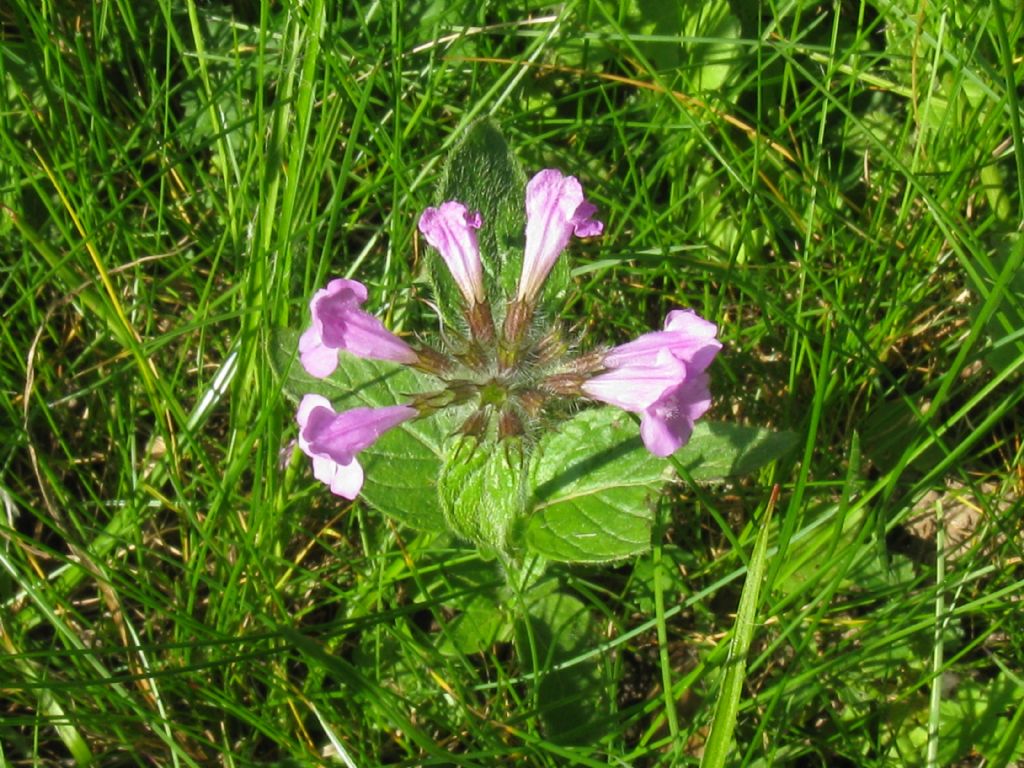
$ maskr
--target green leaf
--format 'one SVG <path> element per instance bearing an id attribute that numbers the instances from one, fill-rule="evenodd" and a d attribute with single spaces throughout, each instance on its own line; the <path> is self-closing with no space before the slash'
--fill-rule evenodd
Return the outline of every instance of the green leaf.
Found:
<path id="1" fill-rule="evenodd" d="M 583 411 L 540 442 L 531 471 L 534 511 L 525 530 L 528 546 L 550 559 L 575 562 L 602 562 L 620 559 L 645 551 L 649 546 L 653 513 L 647 502 L 648 494 L 667 477 L 667 463 L 646 451 L 640 440 L 637 427 L 625 413 L 610 408 Z"/>
<path id="2" fill-rule="evenodd" d="M 706 93 L 720 90 L 725 84 L 734 67 L 734 63 L 741 58 L 740 49 L 736 42 L 740 36 L 740 19 L 734 15 L 727 2 L 710 3 L 702 2 L 700 6 L 701 12 L 692 16 L 687 24 L 689 33 L 694 37 L 702 36 L 710 41 L 695 47 L 694 58 L 701 63 L 694 82 L 694 91 Z M 698 17 L 701 21 L 695 22 Z"/>
<path id="3" fill-rule="evenodd" d="M 978 680 L 967 677 L 960 679 L 955 687 L 944 694 L 939 707 L 940 737 L 937 742 L 934 763 L 926 763 L 929 746 L 929 706 L 926 697 L 910 696 L 903 702 L 891 704 L 893 711 L 888 721 L 900 725 L 888 755 L 900 764 L 921 765 L 931 764 L 945 766 L 962 764 L 972 756 L 979 754 L 989 759 L 987 765 L 999 766 L 1016 765 L 1013 761 L 1023 754 L 1020 738 L 1024 723 L 1020 713 L 1020 684 L 1004 671 L 991 680 Z"/>
<path id="4" fill-rule="evenodd" d="M 670 71 L 682 78 L 683 88 L 687 93 L 705 93 L 719 90 L 726 82 L 740 56 L 738 41 L 741 31 L 740 19 L 726 0 L 683 0 L 673 3 L 666 3 L 659 0 L 637 0 L 627 5 L 626 28 L 635 33 L 638 47 L 655 68 L 662 71 Z"/>
<path id="5" fill-rule="evenodd" d="M 360 497 L 376 509 L 413 528 L 442 533 L 448 529 L 437 497 L 436 482 L 441 470 L 444 443 L 457 425 L 460 411 L 448 409 L 430 417 L 407 422 L 385 433 L 374 445 L 360 453 L 359 459 L 365 470 L 366 478 Z M 307 374 L 295 358 L 299 333 L 283 329 L 275 332 L 272 342 L 271 359 L 275 369 L 281 377 L 284 392 L 297 401 L 307 393 L 321 394 L 331 400 L 335 408 L 378 407 L 406 403 L 410 395 L 439 388 L 439 381 L 397 363 L 367 360 L 343 353 L 337 371 L 326 379 L 318 379 Z"/>
<path id="6" fill-rule="evenodd" d="M 461 202 L 470 209 L 481 211 L 482 223 L 478 238 L 489 297 L 496 310 L 504 305 L 505 298 L 515 290 L 521 269 L 525 224 L 525 188 L 526 178 L 520 165 L 497 126 L 490 120 L 484 119 L 474 123 L 468 128 L 465 136 L 449 155 L 438 203 L 453 200 Z M 460 299 L 455 284 L 441 258 L 435 254 L 430 261 L 432 282 L 445 321 L 451 323 L 457 314 L 450 310 L 459 306 Z"/>
<path id="7" fill-rule="evenodd" d="M 437 600 L 439 595 L 446 595 L 445 605 L 456 613 L 444 629 L 437 646 L 444 655 L 485 653 L 495 642 L 511 640 L 513 627 L 508 611 L 509 604 L 504 591 L 504 577 L 497 561 L 471 557 L 453 561 L 452 552 L 448 550 L 423 565 L 437 568 L 437 575 L 421 594 L 423 600 Z"/>
<path id="8" fill-rule="evenodd" d="M 797 442 L 797 434 L 787 431 L 775 432 L 767 429 L 710 421 L 700 421 L 696 425 L 689 442 L 672 456 L 673 462 L 685 469 L 694 480 L 700 482 L 714 481 L 751 474 L 770 462 L 784 456 L 794 448 Z"/>
<path id="9" fill-rule="evenodd" d="M 439 645 L 440 652 L 447 655 L 454 655 L 458 653 L 469 655 L 487 652 L 497 641 L 508 639 L 507 618 L 493 598 L 488 595 L 477 595 L 464 606 L 461 612 L 452 619 L 448 627 L 447 635 Z"/>
<path id="10" fill-rule="evenodd" d="M 648 550 L 652 511 L 647 501 L 651 491 L 672 477 L 666 460 L 651 455 L 642 444 L 634 418 L 616 409 L 602 408 L 582 412 L 542 440 L 535 455 L 531 475 L 534 509 L 526 528 L 526 544 L 549 559 L 572 562 L 603 562 L 622 559 Z M 713 481 L 750 473 L 794 448 L 796 437 L 791 433 L 712 422 L 698 422 L 689 443 L 672 456 L 672 461 L 696 481 Z"/>
<path id="11" fill-rule="evenodd" d="M 604 686 L 600 665 L 593 656 L 582 658 L 591 648 L 596 633 L 589 610 L 578 599 L 560 592 L 549 592 L 537 598 L 536 594 L 526 596 L 530 602 L 527 620 L 518 622 L 516 629 L 518 652 L 526 668 L 538 676 L 535 692 L 547 738 L 558 743 L 592 744 L 597 740 Z M 536 589 L 541 592 L 548 584 L 542 583 Z"/>

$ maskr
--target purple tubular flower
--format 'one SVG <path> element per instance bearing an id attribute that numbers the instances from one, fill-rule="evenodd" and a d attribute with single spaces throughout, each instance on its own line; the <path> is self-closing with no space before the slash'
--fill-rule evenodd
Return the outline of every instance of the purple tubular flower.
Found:
<path id="1" fill-rule="evenodd" d="M 606 368 L 619 368 L 631 365 L 651 365 L 663 350 L 669 350 L 672 356 L 689 364 L 700 370 L 706 369 L 722 346 L 716 339 L 717 326 L 699 317 L 693 310 L 673 310 L 667 314 L 664 330 L 645 334 L 634 340 L 609 351 L 603 361 Z"/>
<path id="2" fill-rule="evenodd" d="M 722 346 L 716 337 L 717 328 L 688 309 L 669 312 L 663 331 L 648 333 L 633 341 L 610 350 L 603 359 L 604 372 L 585 381 L 581 390 L 590 397 L 641 415 L 641 436 L 646 447 L 655 456 L 669 456 L 689 441 L 695 421 L 707 411 L 711 403 L 706 370 Z"/>
<path id="3" fill-rule="evenodd" d="M 409 345 L 386 329 L 380 320 L 359 308 L 367 298 L 367 288 L 356 280 L 334 279 L 324 289 L 317 291 L 310 303 L 313 325 L 303 333 L 299 341 L 300 358 L 305 369 L 311 375 L 322 378 L 331 374 L 337 366 L 339 349 L 363 358 L 385 360 L 408 364 L 417 362 L 418 357 Z"/>
<path id="4" fill-rule="evenodd" d="M 678 360 L 666 349 L 648 364 L 630 365 L 619 367 L 611 367 L 605 362 L 606 371 L 585 381 L 581 389 L 590 397 L 626 410 L 641 413 L 686 377 L 687 371 L 685 364 Z"/>
<path id="5" fill-rule="evenodd" d="M 364 479 L 363 469 L 355 457 L 357 453 L 372 445 L 384 432 L 417 415 L 418 411 L 410 406 L 394 406 L 378 408 L 358 408 L 337 413 L 325 397 L 308 393 L 301 402 L 297 414 L 297 421 L 300 428 L 298 443 L 302 451 L 312 458 L 315 477 L 328 485 L 333 493 L 350 500 L 355 499 L 362 487 Z"/>
<path id="6" fill-rule="evenodd" d="M 572 176 L 565 177 L 556 169 L 541 170 L 530 180 L 526 190 L 526 239 L 523 266 L 517 293 L 517 300 L 528 304 L 533 302 L 556 260 L 566 246 L 571 236 L 586 237 L 599 235 L 603 230 L 603 223 L 593 218 L 597 210 L 593 204 L 585 200 L 579 180 Z"/>
<path id="7" fill-rule="evenodd" d="M 431 246 L 439 251 L 468 305 L 484 302 L 485 296 L 482 275 L 482 265 L 475 231 L 481 227 L 482 221 L 479 212 L 470 213 L 463 203 L 449 201 L 436 208 L 427 208 L 420 217 L 418 228 Z"/>

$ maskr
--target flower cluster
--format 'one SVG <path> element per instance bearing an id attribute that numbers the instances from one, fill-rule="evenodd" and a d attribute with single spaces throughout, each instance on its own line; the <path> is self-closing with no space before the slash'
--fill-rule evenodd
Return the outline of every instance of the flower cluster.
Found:
<path id="1" fill-rule="evenodd" d="M 715 326 L 686 309 L 669 312 L 664 328 L 617 347 L 576 356 L 558 328 L 545 327 L 535 316 L 542 289 L 555 262 L 572 237 L 594 237 L 604 231 L 595 206 L 585 199 L 579 180 L 549 168 L 535 175 L 527 184 L 525 241 L 521 274 L 514 294 L 497 307 L 488 303 L 477 233 L 487 222 L 461 202 L 449 201 L 423 211 L 418 229 L 444 261 L 460 293 L 466 331 L 448 330 L 443 351 L 404 341 L 361 308 L 367 297 L 366 287 L 353 280 L 336 279 L 315 294 L 310 304 L 312 323 L 299 340 L 300 359 L 307 372 L 316 377 L 328 377 L 339 364 L 339 352 L 411 366 L 436 378 L 441 389 L 411 397 L 409 403 L 381 408 L 358 408 L 337 413 L 325 397 L 307 394 L 298 408 L 299 446 L 313 461 L 314 475 L 338 495 L 353 500 L 362 488 L 363 471 L 355 456 L 390 428 L 448 405 L 476 405 L 460 432 L 477 437 L 492 435 L 499 439 L 531 436 L 537 421 L 566 399 L 582 398 L 610 404 L 640 415 L 643 445 L 656 456 L 668 456 L 688 441 L 695 422 L 711 405 L 706 370 L 720 349 Z"/>

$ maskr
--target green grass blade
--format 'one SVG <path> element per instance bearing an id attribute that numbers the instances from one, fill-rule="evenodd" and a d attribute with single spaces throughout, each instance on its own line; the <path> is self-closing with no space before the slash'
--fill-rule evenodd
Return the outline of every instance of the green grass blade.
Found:
<path id="1" fill-rule="evenodd" d="M 763 582 L 768 566 L 768 544 L 771 528 L 771 519 L 778 493 L 776 485 L 758 523 L 760 529 L 751 555 L 730 638 L 728 655 L 724 664 L 724 673 L 716 701 L 711 729 L 700 764 L 702 768 L 723 768 L 734 743 L 734 735 L 743 687 L 746 679 L 747 655 L 757 626 L 756 622 Z"/>

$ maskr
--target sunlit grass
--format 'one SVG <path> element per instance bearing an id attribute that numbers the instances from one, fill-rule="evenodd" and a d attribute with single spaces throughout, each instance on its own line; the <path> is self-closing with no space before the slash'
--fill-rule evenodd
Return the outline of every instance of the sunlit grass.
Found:
<path id="1" fill-rule="evenodd" d="M 1008 764 L 1021 758 L 1021 475 L 1022 257 L 1021 9 L 996 1 L 953 11 L 901 1 L 835 6 L 769 3 L 738 19 L 724 1 L 644 14 L 604 0 L 559 5 L 419 2 L 373 3 L 65 3 L 16 0 L 0 9 L 0 300 L 0 435 L 0 764 L 189 765 L 671 765 L 707 763 L 778 765 Z M 294 413 L 268 360 L 272 329 L 304 324 L 309 295 L 330 276 L 357 276 L 391 329 L 428 334 L 436 328 L 415 221 L 434 196 L 445 155 L 468 123 L 493 116 L 529 171 L 552 165 L 579 176 L 607 225 L 600 241 L 572 250 L 574 280 L 563 318 L 601 342 L 618 343 L 661 324 L 666 310 L 687 305 L 718 322 L 726 348 L 713 367 L 714 417 L 795 431 L 798 451 L 760 476 L 724 487 L 679 487 L 660 500 L 653 554 L 610 568 L 565 568 L 564 586 L 589 608 L 597 631 L 581 645 L 580 658 L 601 660 L 600 731 L 587 743 L 561 743 L 544 730 L 533 678 L 505 635 L 481 653 L 463 653 L 450 639 L 478 560 L 451 542 L 405 529 L 328 494 L 291 450 Z M 743 675 L 727 659 L 742 594 L 756 621 Z M 779 488 L 763 562 L 754 552 L 774 484 Z M 730 728 L 709 741 L 717 711 Z"/>

